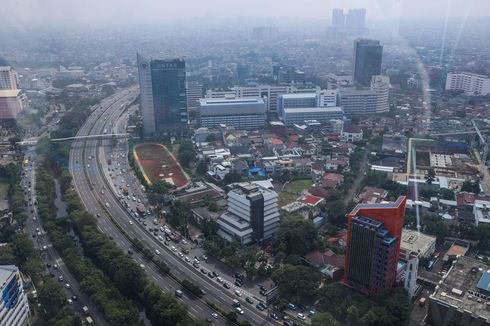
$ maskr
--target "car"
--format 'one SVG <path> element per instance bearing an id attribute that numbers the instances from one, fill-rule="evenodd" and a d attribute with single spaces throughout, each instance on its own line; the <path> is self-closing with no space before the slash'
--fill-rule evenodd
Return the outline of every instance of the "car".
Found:
<path id="1" fill-rule="evenodd" d="M 267 291 L 266 287 L 262 285 L 260 285 L 260 290 L 265 291 Z"/>
<path id="2" fill-rule="evenodd" d="M 284 321 L 283 325 L 286 326 L 293 326 L 293 323 L 289 320 L 284 320 Z"/>
<path id="3" fill-rule="evenodd" d="M 129 224 L 132 225 L 134 224 L 133 221 L 129 220 Z"/>
<path id="4" fill-rule="evenodd" d="M 207 274 L 207 270 L 205 268 L 201 268 L 200 270 L 203 274 Z"/>
<path id="5" fill-rule="evenodd" d="M 207 256 L 203 254 L 201 257 L 205 262 L 206 260 L 207 262 L 208 258 Z"/>
<path id="6" fill-rule="evenodd" d="M 296 308 L 297 308 L 295 304 L 291 303 L 288 303 L 287 308 L 291 310 L 296 310 Z"/>
<path id="7" fill-rule="evenodd" d="M 275 320 L 279 320 L 279 316 L 275 313 L 271 313 L 270 316 L 272 318 Z"/>
<path id="8" fill-rule="evenodd" d="M 207 294 L 207 293 L 204 289 L 200 288 L 199 290 L 201 295 L 203 296 Z"/>
<path id="9" fill-rule="evenodd" d="M 306 316 L 302 313 L 298 313 L 297 316 L 298 318 L 302 320 L 306 320 Z"/>
<path id="10" fill-rule="evenodd" d="M 175 252 L 177 251 L 176 247 L 175 246 L 171 246 L 171 250 Z"/>
<path id="11" fill-rule="evenodd" d="M 187 255 L 185 258 L 185 261 L 189 263 L 191 261 L 189 257 Z"/>
<path id="12" fill-rule="evenodd" d="M 215 277 L 212 272 L 209 272 L 207 273 L 208 277 L 213 278 Z"/>
<path id="13" fill-rule="evenodd" d="M 164 241 L 164 245 L 169 246 L 169 242 L 168 241 Z"/>
<path id="14" fill-rule="evenodd" d="M 247 303 L 252 304 L 254 303 L 253 299 L 251 297 L 247 297 L 246 300 Z"/>
<path id="15" fill-rule="evenodd" d="M 37 234 L 39 236 L 41 236 L 42 235 L 40 231 L 38 231 Z"/>
<path id="16" fill-rule="evenodd" d="M 194 261 L 193 265 L 195 268 L 199 268 L 199 263 L 195 262 Z"/>
<path id="17" fill-rule="evenodd" d="M 256 307 L 258 310 L 263 311 L 266 309 L 262 306 L 264 305 L 258 304 L 257 303 Z"/>
<path id="18" fill-rule="evenodd" d="M 160 255 L 160 251 L 157 249 L 156 248 L 155 253 L 156 255 Z"/>
<path id="19" fill-rule="evenodd" d="M 65 286 L 65 288 L 70 289 L 71 287 L 69 283 L 66 283 Z"/>
<path id="20" fill-rule="evenodd" d="M 183 238 L 182 243 L 183 245 L 187 245 L 187 241 L 184 239 Z"/>
<path id="21" fill-rule="evenodd" d="M 236 280 L 234 284 L 238 287 L 242 287 L 243 283 L 238 280 Z"/>
<path id="22" fill-rule="evenodd" d="M 218 277 L 219 275 L 220 274 L 215 271 L 212 272 L 213 276 Z"/>
<path id="23" fill-rule="evenodd" d="M 73 303 L 72 299 L 70 298 L 68 299 L 67 300 L 68 304 L 72 305 Z"/>
<path id="24" fill-rule="evenodd" d="M 218 314 L 216 313 L 212 313 L 211 316 L 216 319 L 218 319 Z"/>
<path id="25" fill-rule="evenodd" d="M 179 252 L 178 254 L 180 258 L 183 258 L 184 257 L 183 253 Z"/>
<path id="26" fill-rule="evenodd" d="M 310 318 L 314 316 L 316 313 L 316 311 L 311 309 L 308 311 L 308 317 L 310 317 Z"/>
<path id="27" fill-rule="evenodd" d="M 46 264 L 47 268 L 50 268 L 52 266 L 50 265 L 52 264 L 48 263 Z"/>
<path id="28" fill-rule="evenodd" d="M 32 236 L 34 238 L 36 238 L 37 234 L 35 233 L 33 233 Z"/>
<path id="29" fill-rule="evenodd" d="M 70 298 L 74 301 L 75 301 L 79 298 L 75 295 L 74 295 Z"/>
<path id="30" fill-rule="evenodd" d="M 58 269 L 58 265 L 56 264 L 54 264 L 53 267 L 54 269 Z"/>
<path id="31" fill-rule="evenodd" d="M 99 219 L 101 217 L 100 213 L 97 213 L 96 215 Z"/>
<path id="32" fill-rule="evenodd" d="M 262 290 L 261 289 L 259 293 L 263 296 L 265 296 L 267 291 Z"/>
<path id="33" fill-rule="evenodd" d="M 224 288 L 229 289 L 230 289 L 230 285 L 228 283 L 224 282 L 223 285 Z"/>
<path id="34" fill-rule="evenodd" d="M 222 283 L 224 281 L 223 278 L 222 278 L 218 276 L 216 279 L 219 283 Z"/>
<path id="35" fill-rule="evenodd" d="M 235 309 L 237 313 L 241 314 L 242 316 L 244 313 L 243 309 L 239 308 L 241 307 L 236 307 L 236 309 Z"/>
<path id="36" fill-rule="evenodd" d="M 243 296 L 242 295 L 242 294 L 239 290 L 235 290 L 234 294 L 235 292 L 235 296 L 236 295 L 239 297 Z"/>

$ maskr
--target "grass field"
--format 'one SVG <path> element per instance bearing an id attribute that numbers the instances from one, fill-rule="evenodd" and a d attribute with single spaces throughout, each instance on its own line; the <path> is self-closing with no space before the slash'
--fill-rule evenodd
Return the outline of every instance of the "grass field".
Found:
<path id="1" fill-rule="evenodd" d="M 150 185 L 159 181 L 165 181 L 173 185 L 177 188 L 181 188 L 187 186 L 189 183 L 189 179 L 179 164 L 163 145 L 154 143 L 137 144 L 133 150 L 136 161 L 145 178 L 146 182 Z"/>
<path id="2" fill-rule="evenodd" d="M 303 180 L 298 180 L 292 181 L 284 188 L 287 190 L 300 193 L 301 192 L 309 188 L 313 183 L 311 179 L 301 179 Z"/>
<path id="3" fill-rule="evenodd" d="M 280 208 L 285 205 L 295 201 L 296 200 L 298 196 L 285 192 L 279 192 L 278 197 L 278 208 Z"/>

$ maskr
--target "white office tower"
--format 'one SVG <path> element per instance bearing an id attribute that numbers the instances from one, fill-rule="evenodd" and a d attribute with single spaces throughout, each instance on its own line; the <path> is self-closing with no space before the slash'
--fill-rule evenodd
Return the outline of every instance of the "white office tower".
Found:
<path id="1" fill-rule="evenodd" d="M 220 216 L 217 221 L 220 228 L 217 233 L 229 241 L 238 241 L 241 245 L 264 239 L 270 238 L 279 228 L 279 214 L 277 206 L 278 195 L 275 191 L 264 187 L 260 184 L 256 183 L 240 183 L 232 185 L 233 189 L 228 194 L 228 211 Z"/>
<path id="2" fill-rule="evenodd" d="M 408 261 L 407 262 L 406 268 L 405 281 L 404 286 L 408 293 L 408 295 L 410 299 L 411 300 L 415 293 L 415 292 L 417 285 L 416 283 L 417 279 L 417 274 L 419 261 L 418 254 L 414 253 L 411 253 Z"/>
<path id="3" fill-rule="evenodd" d="M 8 66 L 3 66 L 1 67 L 0 68 L 0 90 L 14 90 L 18 89 L 19 85 L 19 83 L 18 76 L 16 72 L 12 67 Z"/>
<path id="4" fill-rule="evenodd" d="M 192 112 L 193 111 L 197 111 L 197 110 L 199 106 L 199 99 L 204 97 L 203 96 L 203 86 L 201 83 L 193 81 L 188 81 L 187 84 L 187 110 Z"/>
<path id="5" fill-rule="evenodd" d="M 377 75 L 372 76 L 371 83 L 371 87 L 370 87 L 372 91 L 376 92 L 377 98 L 376 113 L 383 113 L 389 111 L 389 101 L 390 81 L 389 76 Z"/>
<path id="6" fill-rule="evenodd" d="M 24 290 L 21 276 L 18 268 L 14 265 L 2 265 L 0 268 L 0 291 L 1 295 L 0 308 L 0 325 L 5 326 L 22 326 L 28 324 L 29 307 L 28 304 L 27 295 Z"/>
<path id="7" fill-rule="evenodd" d="M 337 89 L 332 89 L 328 90 L 322 90 L 318 92 L 317 93 L 317 107 L 334 107 L 338 106 L 339 102 L 339 93 Z"/>
<path id="8" fill-rule="evenodd" d="M 447 75 L 445 89 L 448 90 L 463 90 L 466 95 L 484 96 L 490 94 L 490 77 L 467 72 L 462 72 L 460 73 L 448 73 Z"/>

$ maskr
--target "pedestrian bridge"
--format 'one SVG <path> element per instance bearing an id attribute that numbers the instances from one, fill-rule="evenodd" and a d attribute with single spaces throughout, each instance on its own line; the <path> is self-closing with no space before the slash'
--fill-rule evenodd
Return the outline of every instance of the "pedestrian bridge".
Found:
<path id="1" fill-rule="evenodd" d="M 53 142 L 76 141 L 96 140 L 103 139 L 111 139 L 115 138 L 118 139 L 125 138 L 129 138 L 131 134 L 125 133 L 115 133 L 111 134 L 88 135 L 84 136 L 77 136 L 61 138 L 54 138 L 50 140 Z M 39 139 L 37 138 L 33 138 L 25 140 L 16 143 L 19 145 L 24 146 L 31 146 L 36 145 Z"/>

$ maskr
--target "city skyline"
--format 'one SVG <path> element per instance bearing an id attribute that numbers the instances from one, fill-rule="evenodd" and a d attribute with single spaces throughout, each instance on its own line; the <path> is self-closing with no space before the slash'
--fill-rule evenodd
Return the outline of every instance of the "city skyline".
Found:
<path id="1" fill-rule="evenodd" d="M 15 1 L 8 0 L 0 9 L 0 13 L 8 19 L 3 20 L 7 24 L 27 27 L 33 25 L 51 25 L 99 23 L 115 24 L 122 23 L 128 24 L 141 23 L 170 22 L 197 17 L 214 17 L 221 18 L 244 17 L 293 17 L 326 20 L 330 21 L 332 9 L 339 8 L 346 9 L 365 8 L 367 12 L 366 19 L 370 21 L 375 20 L 398 20 L 429 17 L 439 18 L 450 17 L 485 17 L 490 9 L 490 3 L 483 0 L 475 0 L 470 2 L 460 1 L 437 0 L 426 2 L 419 0 L 412 1 L 396 0 L 354 0 L 342 1 L 338 0 L 328 1 L 309 0 L 299 3 L 291 0 L 279 1 L 274 0 L 265 2 L 257 0 L 246 1 L 240 0 L 231 3 L 220 0 L 208 1 L 204 4 L 196 0 L 188 0 L 182 1 L 177 4 L 167 1 L 144 0 L 136 3 L 130 0 L 118 1 L 116 6 L 113 0 L 99 2 L 92 0 L 76 3 L 67 4 L 59 0 L 53 0 L 38 2 L 33 0 Z"/>

